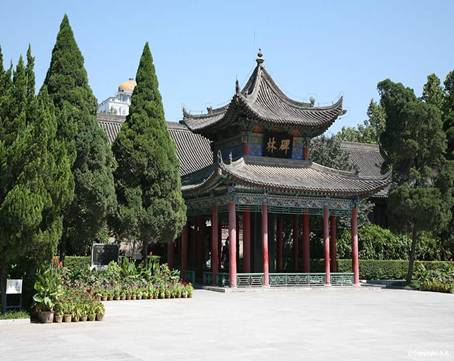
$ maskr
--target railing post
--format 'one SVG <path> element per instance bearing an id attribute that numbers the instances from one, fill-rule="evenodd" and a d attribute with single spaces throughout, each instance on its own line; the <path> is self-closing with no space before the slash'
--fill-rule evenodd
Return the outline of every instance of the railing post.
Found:
<path id="1" fill-rule="evenodd" d="M 228 203 L 229 234 L 229 277 L 230 287 L 237 287 L 237 275 L 236 252 L 236 214 L 235 203 L 232 201 Z"/>
<path id="2" fill-rule="evenodd" d="M 265 287 L 269 287 L 269 269 L 268 246 L 268 208 L 266 203 L 262 203 L 262 233 L 263 265 L 264 285 Z"/>
<path id="3" fill-rule="evenodd" d="M 329 212 L 327 206 L 324 207 L 323 220 L 323 229 L 324 245 L 325 267 L 325 285 L 328 286 L 330 285 L 330 252 L 329 225 Z"/>

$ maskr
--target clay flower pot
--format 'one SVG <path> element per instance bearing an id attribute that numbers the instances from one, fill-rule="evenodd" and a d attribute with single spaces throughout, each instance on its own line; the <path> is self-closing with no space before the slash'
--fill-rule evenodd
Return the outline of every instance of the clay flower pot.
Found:
<path id="1" fill-rule="evenodd" d="M 37 316 L 40 323 L 52 323 L 54 318 L 54 312 L 52 311 L 39 311 L 38 313 L 37 311 Z"/>
<path id="2" fill-rule="evenodd" d="M 63 321 L 66 322 L 71 322 L 72 320 L 72 315 L 70 314 L 65 314 L 63 317 Z"/>
<path id="3" fill-rule="evenodd" d="M 96 321 L 102 321 L 104 316 L 103 314 L 96 314 Z"/>
<path id="4" fill-rule="evenodd" d="M 63 321 L 63 315 L 60 315 L 54 314 L 54 322 L 57 323 L 62 323 Z"/>

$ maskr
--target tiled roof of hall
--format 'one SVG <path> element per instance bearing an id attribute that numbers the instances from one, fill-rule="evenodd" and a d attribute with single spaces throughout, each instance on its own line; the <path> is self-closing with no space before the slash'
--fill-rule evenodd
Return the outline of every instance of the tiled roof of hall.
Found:
<path id="1" fill-rule="evenodd" d="M 227 163 L 222 160 L 222 156 L 218 155 L 218 161 L 211 174 L 198 184 L 184 185 L 181 190 L 188 196 L 197 195 L 211 191 L 224 179 L 237 185 L 270 191 L 299 193 L 311 196 L 335 196 L 343 198 L 360 197 L 366 197 L 378 192 L 390 183 L 389 174 L 381 177 L 382 178 L 361 176 L 353 172 L 342 171 L 322 166 L 311 161 L 306 161 L 265 157 L 246 156 L 234 161 Z"/>
<path id="2" fill-rule="evenodd" d="M 313 97 L 310 102 L 301 102 L 293 100 L 286 96 L 274 81 L 263 65 L 263 55 L 259 51 L 257 59 L 257 65 L 243 89 L 241 91 L 237 80 L 235 95 L 229 103 L 219 108 L 209 108 L 206 114 L 192 114 L 183 109 L 183 118 L 181 122 L 187 125 L 191 131 L 202 134 L 208 137 L 210 133 L 227 126 L 237 119 L 240 114 L 265 125 L 278 128 L 280 127 L 288 129 L 288 127 L 299 128 L 307 135 L 316 136 L 323 133 L 339 116 L 344 114 L 343 105 L 343 100 L 341 96 L 334 104 L 327 106 L 315 106 Z"/>

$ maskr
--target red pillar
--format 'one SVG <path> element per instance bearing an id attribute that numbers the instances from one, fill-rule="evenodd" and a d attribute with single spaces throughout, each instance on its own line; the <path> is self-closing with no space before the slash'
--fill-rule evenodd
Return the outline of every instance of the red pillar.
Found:
<path id="1" fill-rule="evenodd" d="M 217 284 L 216 280 L 219 268 L 218 242 L 218 210 L 216 206 L 213 206 L 211 210 L 211 255 L 212 277 L 212 281 L 213 285 Z"/>
<path id="2" fill-rule="evenodd" d="M 309 142 L 305 142 L 303 150 L 303 158 L 304 160 L 308 160 L 310 155 L 309 148 Z"/>
<path id="3" fill-rule="evenodd" d="M 325 267 L 325 285 L 328 286 L 330 285 L 330 252 L 329 225 L 329 212 L 327 207 L 325 205 L 324 209 L 323 218 L 323 231 L 324 245 Z"/>
<path id="4" fill-rule="evenodd" d="M 277 251 L 276 253 L 277 257 L 277 271 L 282 273 L 283 267 L 283 222 L 282 215 L 277 216 L 277 243 L 276 241 Z"/>
<path id="5" fill-rule="evenodd" d="M 292 233 L 293 237 L 294 265 L 294 271 L 297 272 L 299 271 L 299 239 L 298 234 L 297 219 L 296 215 L 292 215 Z"/>
<path id="6" fill-rule="evenodd" d="M 336 217 L 334 214 L 331 218 L 330 227 L 331 225 L 330 238 L 331 252 L 330 250 L 331 257 L 331 269 L 333 272 L 337 272 L 337 236 L 336 221 Z"/>
<path id="7" fill-rule="evenodd" d="M 268 244 L 268 211 L 267 204 L 263 203 L 265 204 L 262 204 L 262 239 L 263 267 L 264 281 L 264 285 L 265 287 L 269 287 L 269 267 Z"/>
<path id="8" fill-rule="evenodd" d="M 174 265 L 174 250 L 175 245 L 174 241 L 169 241 L 167 246 L 167 262 L 169 269 L 173 269 Z"/>
<path id="9" fill-rule="evenodd" d="M 186 224 L 183 228 L 181 236 L 181 276 L 184 277 L 187 271 L 188 257 L 188 225 Z"/>
<path id="10" fill-rule="evenodd" d="M 236 216 L 235 203 L 232 201 L 228 203 L 229 237 L 229 277 L 230 287 L 237 287 L 236 276 L 237 272 L 236 255 Z"/>
<path id="11" fill-rule="evenodd" d="M 357 215 L 357 209 L 355 206 L 352 210 L 351 226 L 352 228 L 352 267 L 354 275 L 354 284 L 357 288 L 359 285 L 359 267 L 358 244 L 358 238 Z"/>
<path id="12" fill-rule="evenodd" d="M 202 216 L 198 216 L 196 222 L 196 226 L 197 230 L 196 235 L 196 264 L 197 276 L 201 278 L 202 277 L 204 260 L 204 239 L 205 235 L 204 233 L 205 229 L 204 225 L 204 220 Z"/>
<path id="13" fill-rule="evenodd" d="M 251 229 L 250 214 L 249 210 L 245 210 L 243 213 L 243 272 L 248 273 L 250 273 L 251 245 Z"/>
<path id="14" fill-rule="evenodd" d="M 310 271 L 310 215 L 305 213 L 302 218 L 303 218 L 303 269 L 304 273 L 309 273 Z"/>

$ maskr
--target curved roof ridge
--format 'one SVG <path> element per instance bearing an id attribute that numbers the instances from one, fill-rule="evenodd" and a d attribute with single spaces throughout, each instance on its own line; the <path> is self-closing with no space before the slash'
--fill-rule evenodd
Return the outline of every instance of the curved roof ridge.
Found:
<path id="1" fill-rule="evenodd" d="M 375 150 L 378 150 L 379 148 L 379 144 L 375 143 L 367 143 L 351 141 L 342 141 L 341 144 L 346 147 L 366 148 L 371 148 Z"/>
<path id="2" fill-rule="evenodd" d="M 272 91 L 282 100 L 286 102 L 290 105 L 292 106 L 308 108 L 312 109 L 317 108 L 312 106 L 312 104 L 307 102 L 299 101 L 292 99 L 285 94 L 280 88 L 271 76 L 266 70 L 265 68 L 262 68 L 262 72 L 264 80 L 269 86 Z"/>

